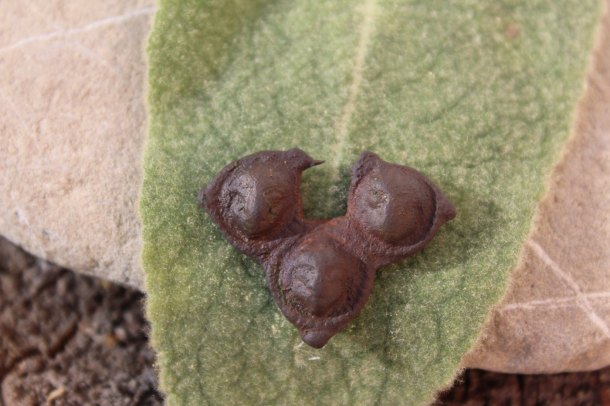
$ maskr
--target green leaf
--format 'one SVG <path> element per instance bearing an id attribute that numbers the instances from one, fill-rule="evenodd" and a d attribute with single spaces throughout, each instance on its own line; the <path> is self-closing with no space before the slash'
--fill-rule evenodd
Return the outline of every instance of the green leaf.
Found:
<path id="1" fill-rule="evenodd" d="M 452 381 L 461 356 L 472 345 L 491 305 L 500 298 L 525 237 L 549 170 L 568 134 L 572 113 L 580 92 L 593 33 L 601 7 L 597 0 L 414 1 L 386 0 L 345 1 L 161 0 L 148 48 L 150 122 L 141 205 L 144 233 L 143 262 L 147 276 L 148 310 L 164 390 L 170 404 L 414 404 L 430 402 L 436 390 Z M 286 149 L 297 146 L 327 164 L 306 171 L 303 188 L 306 212 L 311 217 L 343 214 L 351 164 L 362 150 L 372 150 L 386 160 L 416 167 L 440 186 L 457 207 L 457 219 L 445 226 L 425 252 L 379 273 L 371 300 L 353 324 L 318 351 L 301 344 L 296 329 L 282 317 L 265 285 L 262 268 L 232 248 L 196 204 L 196 194 L 225 164 L 251 152 L 267 149 Z"/>

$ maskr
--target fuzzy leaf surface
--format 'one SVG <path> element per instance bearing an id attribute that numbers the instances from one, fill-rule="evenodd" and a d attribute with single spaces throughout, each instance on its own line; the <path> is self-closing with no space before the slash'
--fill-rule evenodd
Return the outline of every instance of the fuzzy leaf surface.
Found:
<path id="1" fill-rule="evenodd" d="M 472 345 L 489 309 L 503 293 L 509 272 L 514 266 L 551 167 L 569 132 L 572 112 L 580 92 L 600 6 L 597 1 L 568 0 L 433 1 L 351 1 L 161 0 L 148 48 L 150 122 L 141 205 L 144 228 L 144 266 L 153 344 L 157 351 L 162 387 L 170 404 L 421 404 L 431 401 L 436 390 L 452 381 L 464 352 Z M 372 150 L 388 161 L 413 166 L 436 182 L 457 207 L 458 215 L 421 254 L 379 272 L 371 299 L 360 316 L 321 351 L 302 345 L 294 327 L 283 318 L 266 288 L 263 269 L 232 248 L 196 204 L 196 192 L 230 161 L 259 150 L 296 147 L 327 163 L 305 172 L 303 189 L 307 215 L 325 217 L 344 213 L 350 166 L 362 150 Z"/>

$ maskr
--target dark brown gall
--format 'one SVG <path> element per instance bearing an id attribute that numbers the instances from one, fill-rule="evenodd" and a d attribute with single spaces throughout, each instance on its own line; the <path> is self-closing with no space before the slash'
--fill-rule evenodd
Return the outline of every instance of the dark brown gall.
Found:
<path id="1" fill-rule="evenodd" d="M 245 168 L 238 168 L 223 186 L 221 190 L 221 200 L 227 203 L 227 208 L 224 212 L 228 223 L 238 229 L 249 238 L 261 238 L 274 235 L 277 229 L 287 224 L 291 219 L 294 202 L 294 179 L 291 173 L 267 166 L 264 162 L 256 162 Z"/>
<path id="2" fill-rule="evenodd" d="M 360 261 L 342 249 L 341 245 L 328 238 L 311 238 L 313 235 L 307 235 L 289 254 L 282 264 L 280 282 L 286 302 L 299 311 L 303 315 L 311 315 L 317 317 L 324 317 L 335 316 L 349 311 L 349 305 L 354 294 L 357 275 L 354 270 L 360 268 Z M 313 237 L 320 237 L 314 233 Z"/>
<path id="3" fill-rule="evenodd" d="M 429 185 L 408 168 L 391 165 L 381 165 L 375 168 L 361 179 L 354 192 L 353 207 L 353 217 L 367 230 L 388 243 L 412 245 L 425 238 L 434 219 L 435 209 L 435 194 Z"/>
<path id="4" fill-rule="evenodd" d="M 264 151 L 247 156 L 226 166 L 209 185 L 201 190 L 198 196 L 199 204 L 204 207 L 229 241 L 243 252 L 260 260 L 267 255 L 285 238 L 312 228 L 317 223 L 304 220 L 300 191 L 300 179 L 302 171 L 321 162 L 314 160 L 299 148 L 286 151 Z"/>
<path id="5" fill-rule="evenodd" d="M 327 220 L 304 219 L 300 187 L 302 171 L 321 162 L 313 159 L 299 148 L 286 151 L 264 151 L 253 154 L 227 165 L 213 181 L 199 193 L 198 202 L 207 211 L 229 241 L 241 251 L 256 259 L 264 266 L 270 290 L 281 311 L 297 328 L 304 342 L 315 348 L 322 348 L 329 339 L 358 315 L 369 297 L 377 269 L 419 251 L 433 238 L 441 225 L 455 217 L 456 213 L 453 206 L 436 185 L 412 168 L 386 162 L 370 151 L 363 153 L 353 168 L 346 216 Z"/>

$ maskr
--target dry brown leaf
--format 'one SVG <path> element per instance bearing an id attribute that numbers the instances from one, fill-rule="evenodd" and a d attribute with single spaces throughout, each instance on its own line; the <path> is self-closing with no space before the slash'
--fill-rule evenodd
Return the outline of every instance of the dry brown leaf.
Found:
<path id="1" fill-rule="evenodd" d="M 4 136 L 0 149 L 0 232 L 35 254 L 62 265 L 141 288 L 143 279 L 139 264 L 140 228 L 136 212 L 136 202 L 141 176 L 141 155 L 145 134 L 145 111 L 143 101 L 145 64 L 142 51 L 154 11 L 153 0 L 95 2 L 88 0 L 72 4 L 59 1 L 14 1 L 0 2 L 0 109 L 0 131 Z M 524 248 L 521 264 L 514 272 L 511 289 L 492 315 L 478 346 L 465 357 L 463 365 L 510 372 L 547 372 L 594 369 L 610 363 L 610 173 L 610 55 L 601 51 L 610 44 L 610 20 L 606 14 L 605 25 L 574 135 L 553 175 L 549 193 L 541 203 L 532 236 Z"/>
<path id="2" fill-rule="evenodd" d="M 0 232 L 33 253 L 67 267 L 141 287 L 143 280 L 138 260 L 140 227 L 136 215 L 136 202 L 141 175 L 140 157 L 145 135 L 145 113 L 143 98 L 145 64 L 142 50 L 154 9 L 152 0 L 83 2 L 11 0 L 0 3 L 0 133 L 4 135 L 0 147 Z"/>
<path id="3" fill-rule="evenodd" d="M 606 11 L 589 72 L 586 91 L 579 105 L 573 134 L 564 149 L 564 154 L 552 174 L 548 193 L 540 203 L 532 232 L 522 251 L 520 265 L 514 270 L 507 294 L 491 315 L 480 337 L 478 345 L 464 358 L 464 366 L 508 372 L 541 373 L 548 372 L 593 370 L 610 364 L 610 52 L 610 2 L 606 2 Z"/>

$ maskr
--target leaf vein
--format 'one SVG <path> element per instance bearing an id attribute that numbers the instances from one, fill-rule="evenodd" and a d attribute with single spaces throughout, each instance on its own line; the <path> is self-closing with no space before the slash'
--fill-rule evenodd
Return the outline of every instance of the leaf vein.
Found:
<path id="1" fill-rule="evenodd" d="M 70 36 L 94 30 L 98 28 L 110 25 L 120 24 L 135 18 L 152 14 L 156 11 L 156 7 L 143 7 L 145 8 L 138 9 L 122 14 L 108 17 L 92 22 L 81 27 L 70 29 L 53 31 L 49 33 L 23 38 L 7 46 L 0 48 L 0 53 L 4 53 L 28 45 L 32 43 L 49 41 L 57 38 Z"/>
<path id="2" fill-rule="evenodd" d="M 370 46 L 370 42 L 375 22 L 376 0 L 366 0 L 362 8 L 363 19 L 360 28 L 360 35 L 356 50 L 352 72 L 352 80 L 348 90 L 348 95 L 347 100 L 337 121 L 335 126 L 336 142 L 332 149 L 333 155 L 332 165 L 336 170 L 342 161 L 344 148 L 348 134 L 348 129 L 353 116 L 363 80 L 363 69 Z M 333 181 L 336 181 L 338 177 L 338 171 L 333 172 Z"/>
<path id="3" fill-rule="evenodd" d="M 562 270 L 559 266 L 534 239 L 528 241 L 528 244 L 539 258 L 545 263 L 566 286 L 570 288 L 578 299 L 578 303 L 581 308 L 586 314 L 592 323 L 597 326 L 604 335 L 608 338 L 610 338 L 610 328 L 602 318 L 595 312 L 588 299 L 572 276 Z"/>

